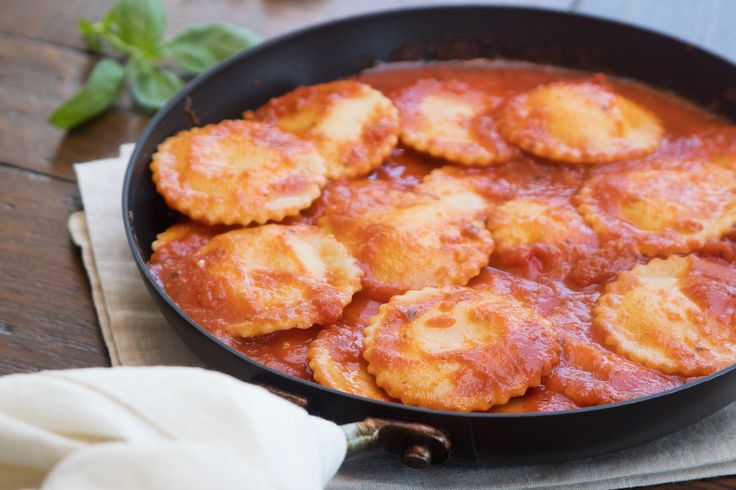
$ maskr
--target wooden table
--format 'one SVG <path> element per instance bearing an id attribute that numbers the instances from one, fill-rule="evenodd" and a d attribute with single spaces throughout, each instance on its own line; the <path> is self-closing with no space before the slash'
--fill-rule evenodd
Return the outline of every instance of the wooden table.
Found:
<path id="1" fill-rule="evenodd" d="M 66 231 L 67 217 L 81 206 L 72 163 L 115 155 L 119 144 L 135 140 L 149 118 L 135 110 L 129 100 L 123 100 L 103 116 L 67 134 L 52 127 L 45 122 L 52 109 L 78 89 L 97 59 L 85 50 L 76 26 L 80 15 L 98 21 L 111 4 L 103 0 L 0 0 L 0 375 L 14 372 L 110 365 L 91 300 L 89 286 L 78 254 Z M 529 3 L 554 8 L 617 18 L 668 32 L 736 60 L 735 1 L 725 0 L 538 0 Z M 169 17 L 167 29 L 171 34 L 194 22 L 221 21 L 243 24 L 267 38 L 310 23 L 360 12 L 412 4 L 449 3 L 440 1 L 396 0 L 165 0 Z M 668 486 L 660 488 L 736 488 L 736 476 Z"/>

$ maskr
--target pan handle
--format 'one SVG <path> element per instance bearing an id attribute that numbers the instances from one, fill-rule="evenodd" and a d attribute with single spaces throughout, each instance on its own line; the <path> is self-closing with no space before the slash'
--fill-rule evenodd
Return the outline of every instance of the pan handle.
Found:
<path id="1" fill-rule="evenodd" d="M 438 428 L 422 423 L 391 419 L 369 417 L 362 421 L 340 426 L 347 438 L 347 458 L 371 449 L 382 446 L 390 452 L 401 454 L 401 460 L 407 466 L 414 468 L 423 468 L 446 461 L 449 455 L 451 443 L 447 435 Z"/>
<path id="2" fill-rule="evenodd" d="M 423 423 L 381 418 L 370 417 L 358 422 L 347 424 L 341 426 L 347 440 L 347 450 L 346 459 L 369 450 L 382 447 L 393 453 L 400 454 L 402 462 L 407 466 L 414 468 L 423 468 L 446 461 L 449 455 L 451 443 L 447 435 L 438 428 Z M 287 400 L 305 409 L 308 405 L 308 398 L 265 384 L 257 383 L 262 387 L 274 394 Z"/>

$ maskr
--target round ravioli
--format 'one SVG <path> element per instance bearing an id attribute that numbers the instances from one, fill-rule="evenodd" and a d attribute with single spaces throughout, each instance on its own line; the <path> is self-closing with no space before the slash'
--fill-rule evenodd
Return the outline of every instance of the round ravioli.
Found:
<path id="1" fill-rule="evenodd" d="M 268 220 L 279 220 L 299 212 L 319 196 L 321 187 L 326 183 L 324 160 L 311 143 L 303 141 L 274 127 L 259 123 L 239 120 L 227 120 L 219 123 L 182 132 L 165 140 L 153 156 L 151 168 L 157 189 L 169 206 L 195 219 L 213 224 L 237 224 L 246 225 L 252 222 L 263 223 Z"/>
<path id="2" fill-rule="evenodd" d="M 356 297 L 345 309 L 342 319 L 336 323 L 325 327 L 311 344 L 308 353 L 311 368 L 315 380 L 322 385 L 341 391 L 368 398 L 386 401 L 392 400 L 376 383 L 374 376 L 367 371 L 367 363 L 363 356 L 363 346 L 364 330 L 370 318 L 377 313 L 380 304 L 365 297 Z"/>
<path id="3" fill-rule="evenodd" d="M 528 158 L 519 158 L 492 167 L 480 168 L 469 168 L 447 165 L 434 170 L 423 178 L 415 190 L 439 197 L 461 194 L 474 194 L 486 201 L 489 208 L 514 198 L 525 197 L 542 197 L 561 198 L 573 195 L 578 189 L 583 180 L 584 170 L 576 166 L 544 163 Z"/>
<path id="4" fill-rule="evenodd" d="M 680 385 L 685 381 L 681 378 L 667 375 L 633 362 L 589 340 L 572 335 L 559 333 L 563 351 L 559 363 L 554 367 L 550 376 L 545 379 L 546 386 L 551 390 L 563 394 L 580 406 L 591 406 L 618 402 L 638 398 L 673 388 Z"/>
<path id="5" fill-rule="evenodd" d="M 486 219 L 494 203 L 510 197 L 512 193 L 512 186 L 502 179 L 497 179 L 492 169 L 465 168 L 448 165 L 434 170 L 423 178 L 421 182 L 413 189 L 419 193 L 429 194 L 439 199 L 450 198 L 454 199 L 461 198 L 467 201 L 468 210 L 476 213 L 481 219 Z"/>
<path id="6" fill-rule="evenodd" d="M 666 373 L 684 376 L 704 376 L 736 362 L 736 266 L 717 259 L 706 259 L 691 255 L 686 257 L 672 256 L 665 260 L 654 259 L 645 265 L 637 265 L 631 271 L 620 274 L 614 282 L 609 284 L 594 310 L 593 329 L 603 341 L 617 352 L 633 360 Z"/>
<path id="7" fill-rule="evenodd" d="M 595 231 L 605 239 L 628 239 L 635 243 L 639 252 L 647 256 L 666 256 L 676 253 L 687 253 L 702 247 L 706 241 L 719 237 L 730 230 L 736 222 L 736 173 L 723 167 L 705 162 L 692 161 L 686 162 L 658 161 L 640 165 L 625 165 L 597 174 L 584 184 L 577 197 L 580 212 Z"/>
<path id="8" fill-rule="evenodd" d="M 463 165 L 484 166 L 507 160 L 513 155 L 513 149 L 503 140 L 498 132 L 490 111 L 501 103 L 499 99 L 457 80 L 421 79 L 401 92 L 394 100 L 401 119 L 401 140 L 409 146 L 437 157 L 441 157 Z"/>
<path id="9" fill-rule="evenodd" d="M 487 225 L 494 239 L 495 247 L 491 261 L 493 265 L 514 269 L 526 276 L 532 278 L 541 273 L 561 278 L 567 275 L 577 260 L 591 253 L 598 245 L 597 236 L 585 223 L 574 207 L 564 200 L 548 198 L 516 198 L 492 209 Z"/>
<path id="10" fill-rule="evenodd" d="M 344 244 L 364 270 L 363 291 L 377 300 L 386 300 L 394 295 L 430 286 L 463 285 L 486 265 L 493 250 L 493 240 L 482 221 L 478 220 L 475 212 L 466 208 L 466 200 L 461 198 L 437 199 L 433 197 L 399 189 L 385 183 L 368 181 L 349 186 L 339 200 L 333 197 L 333 205 L 327 209 L 317 223 Z"/>
<path id="11" fill-rule="evenodd" d="M 308 328 L 315 324 L 331 324 L 339 319 L 345 306 L 360 287 L 361 271 L 342 245 L 331 236 L 324 234 L 319 228 L 307 225 L 290 226 L 271 224 L 258 227 L 239 229 L 216 236 L 190 256 L 188 267 L 166 284 L 167 293 L 196 321 L 212 331 L 221 331 L 234 336 L 251 337 L 291 328 Z"/>
<path id="12" fill-rule="evenodd" d="M 327 162 L 327 177 L 334 179 L 345 179 L 365 174 L 378 167 L 397 144 L 399 129 L 399 116 L 390 99 L 368 85 L 354 81 L 336 81 L 317 85 L 303 87 L 271 100 L 249 117 L 272 124 L 283 130 L 314 143 Z"/>
<path id="13" fill-rule="evenodd" d="M 435 409 L 463 411 L 482 411 L 507 402 L 510 398 L 523 395 L 528 388 L 537 386 L 557 361 L 559 348 L 553 327 L 531 307 L 518 301 L 511 296 L 463 287 L 429 288 L 394 297 L 379 309 L 366 329 L 364 343 L 364 356 L 368 362 L 368 371 L 376 376 L 377 383 L 390 395 L 408 404 Z"/>
<path id="14" fill-rule="evenodd" d="M 233 229 L 226 226 L 215 226 L 193 221 L 185 221 L 171 226 L 163 232 L 158 234 L 152 245 L 152 253 L 149 263 L 149 267 L 154 270 L 159 270 L 175 266 L 183 263 L 185 258 L 191 255 L 217 235 Z"/>
<path id="15" fill-rule="evenodd" d="M 649 154 L 656 148 L 663 134 L 663 128 L 656 117 L 635 103 L 596 84 L 584 82 L 558 82 L 540 86 L 513 98 L 504 106 L 499 122 L 500 131 L 507 140 L 538 156 L 567 162 L 595 164 L 639 157 Z"/>

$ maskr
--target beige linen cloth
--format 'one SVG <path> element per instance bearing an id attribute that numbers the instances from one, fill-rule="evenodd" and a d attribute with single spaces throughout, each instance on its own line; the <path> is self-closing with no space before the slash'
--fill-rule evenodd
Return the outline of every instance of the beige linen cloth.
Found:
<path id="1" fill-rule="evenodd" d="M 651 443 L 610 455 L 565 463 L 508 468 L 472 467 L 468 468 L 436 467 L 425 470 L 412 470 L 403 467 L 395 456 L 380 454 L 346 462 L 326 487 L 331 489 L 470 488 L 492 487 L 502 489 L 545 488 L 621 488 L 736 474 L 736 403 L 691 427 Z M 113 365 L 202 365 L 168 326 L 149 297 L 132 259 L 124 233 L 121 215 L 121 194 L 123 177 L 132 145 L 124 145 L 120 157 L 75 165 L 85 211 L 71 216 L 70 229 L 75 242 L 82 248 L 105 341 L 109 349 Z"/>

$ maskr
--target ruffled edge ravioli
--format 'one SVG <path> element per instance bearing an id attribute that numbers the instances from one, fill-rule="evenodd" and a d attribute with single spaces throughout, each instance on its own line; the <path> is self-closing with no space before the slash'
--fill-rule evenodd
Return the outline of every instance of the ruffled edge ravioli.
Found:
<path id="1" fill-rule="evenodd" d="M 356 259 L 365 273 L 363 280 L 363 291 L 375 299 L 386 300 L 394 295 L 430 286 L 464 285 L 487 264 L 493 249 L 492 236 L 478 216 L 479 209 L 471 206 L 478 202 L 465 196 L 451 196 L 442 199 L 399 189 L 383 182 L 357 182 L 335 201 L 318 221 L 318 225 L 341 241 Z"/>
<path id="2" fill-rule="evenodd" d="M 500 132 L 507 140 L 540 157 L 575 163 L 596 164 L 641 157 L 654 151 L 663 135 L 663 129 L 657 117 L 635 103 L 596 84 L 587 82 L 556 82 L 537 87 L 510 100 L 502 111 L 499 123 Z"/>
<path id="3" fill-rule="evenodd" d="M 736 173 L 724 167 L 709 163 L 696 161 L 682 162 L 664 160 L 651 162 L 644 165 L 628 165 L 610 169 L 592 177 L 584 184 L 576 198 L 579 211 L 591 227 L 604 239 L 628 239 L 634 243 L 641 254 L 648 256 L 666 256 L 678 253 L 687 253 L 699 249 L 709 240 L 717 238 L 726 233 L 736 224 Z"/>
<path id="4" fill-rule="evenodd" d="M 732 302 L 736 294 L 736 267 L 715 259 L 702 259 L 691 255 L 686 257 L 672 256 L 666 259 L 654 259 L 645 265 L 638 265 L 628 272 L 621 273 L 615 281 L 607 285 L 605 292 L 594 309 L 593 328 L 603 341 L 617 352 L 648 367 L 670 374 L 685 376 L 700 376 L 710 374 L 736 362 L 736 305 Z"/>
<path id="5" fill-rule="evenodd" d="M 528 388 L 540 385 L 542 376 L 549 374 L 558 357 L 559 346 L 554 328 L 532 308 L 510 296 L 463 287 L 427 288 L 393 297 L 390 302 L 382 306 L 365 331 L 364 356 L 368 363 L 368 371 L 376 376 L 376 381 L 390 396 L 400 399 L 403 403 L 434 409 L 461 411 L 486 411 L 492 406 L 505 404 L 510 398 L 523 395 Z"/>
<path id="6" fill-rule="evenodd" d="M 193 295 L 199 305 L 190 312 L 194 320 L 213 328 L 220 328 L 240 337 L 251 337 L 291 328 L 308 328 L 315 324 L 328 324 L 337 321 L 354 293 L 359 290 L 362 273 L 344 247 L 333 237 L 310 225 L 289 225 L 269 224 L 257 227 L 235 230 L 216 236 L 191 256 L 193 277 L 182 275 L 182 294 Z"/>
<path id="7" fill-rule="evenodd" d="M 397 110 L 390 99 L 368 85 L 355 81 L 345 80 L 300 87 L 284 95 L 272 99 L 254 113 L 246 112 L 245 117 L 267 122 L 299 137 L 313 142 L 326 161 L 328 178 L 343 179 L 356 177 L 365 174 L 378 167 L 398 143 L 399 119 Z"/>
<path id="8" fill-rule="evenodd" d="M 579 259 L 590 254 L 598 245 L 597 235 L 589 228 L 573 206 L 563 199 L 535 197 L 512 199 L 496 207 L 491 211 L 487 224 L 495 243 L 491 263 L 505 267 L 521 267 L 527 270 L 527 275 L 534 275 L 538 272 L 545 272 L 562 278 L 567 275 Z"/>
<path id="9" fill-rule="evenodd" d="M 194 219 L 212 224 L 247 224 L 254 222 L 261 224 L 269 220 L 280 220 L 309 206 L 320 194 L 320 190 L 326 182 L 324 160 L 312 145 L 278 129 L 264 124 L 239 120 L 226 120 L 219 123 L 180 132 L 162 142 L 153 156 L 151 167 L 156 188 L 170 206 Z"/>
<path id="10" fill-rule="evenodd" d="M 367 362 L 363 357 L 363 348 L 364 330 L 369 318 L 377 312 L 380 303 L 356 296 L 345 309 L 343 317 L 339 322 L 324 327 L 310 346 L 308 353 L 309 363 L 315 381 L 324 386 L 355 395 L 382 401 L 394 401 L 376 383 L 375 378 L 367 371 Z"/>
<path id="11" fill-rule="evenodd" d="M 474 88 L 463 82 L 456 80 L 421 79 L 413 85 L 404 89 L 394 100 L 401 118 L 401 140 L 414 149 L 464 165 L 473 166 L 485 166 L 509 160 L 515 152 L 501 137 L 496 128 L 495 120 L 488 112 L 500 104 L 500 99 Z"/>

